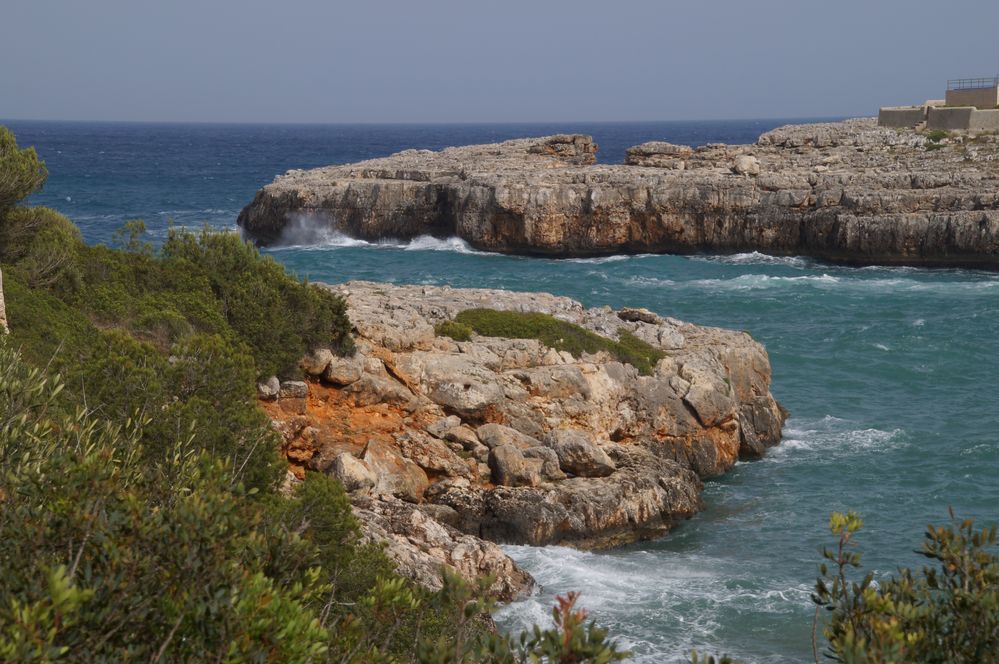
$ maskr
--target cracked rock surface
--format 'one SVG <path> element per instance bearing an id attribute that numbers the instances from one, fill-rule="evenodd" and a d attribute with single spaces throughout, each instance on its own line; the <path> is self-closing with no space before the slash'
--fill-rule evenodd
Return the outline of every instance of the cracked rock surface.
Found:
<path id="1" fill-rule="evenodd" d="M 359 352 L 347 361 L 313 352 L 301 363 L 309 378 L 304 398 L 297 383 L 275 398 L 261 392 L 262 403 L 285 440 L 284 452 L 295 475 L 310 470 L 337 476 L 351 492 L 356 511 L 369 536 L 388 542 L 388 552 L 412 578 L 435 588 L 444 565 L 468 575 L 494 573 L 496 594 L 507 599 L 531 588 L 531 580 L 494 543 L 606 547 L 661 535 L 699 510 L 702 479 L 724 473 L 739 459 L 757 458 L 779 441 L 786 413 L 770 394 L 770 365 L 765 349 L 747 334 L 685 323 L 647 310 L 588 309 L 570 299 L 542 293 L 352 282 L 327 288 L 345 297 Z M 665 351 L 650 376 L 602 352 L 578 357 L 551 349 L 536 340 L 477 336 L 462 342 L 435 336 L 434 325 L 464 310 L 478 307 L 549 314 L 613 339 L 624 330 Z"/>

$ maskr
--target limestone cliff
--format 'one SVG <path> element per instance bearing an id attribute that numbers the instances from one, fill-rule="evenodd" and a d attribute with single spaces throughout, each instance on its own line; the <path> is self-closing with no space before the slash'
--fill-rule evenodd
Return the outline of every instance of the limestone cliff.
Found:
<path id="1" fill-rule="evenodd" d="M 596 147 L 588 136 L 569 135 L 445 149 L 439 152 L 408 150 L 388 157 L 349 165 L 290 172 L 261 189 L 239 217 L 240 227 L 263 244 L 278 241 L 289 224 L 315 229 L 330 228 L 365 239 L 455 235 L 484 250 L 555 256 L 579 256 L 637 252 L 693 253 L 758 251 L 780 255 L 804 255 L 848 263 L 999 267 L 999 136 L 955 136 L 936 143 L 913 131 L 881 128 L 867 119 L 837 123 L 789 126 L 764 134 L 755 145 L 708 145 L 695 149 L 655 141 L 631 148 L 625 165 L 594 165 Z"/>
<path id="2" fill-rule="evenodd" d="M 546 294 L 354 282 L 330 288 L 346 298 L 359 352 L 352 358 L 337 358 L 322 350 L 302 360 L 310 382 L 260 386 L 265 406 L 285 440 L 285 453 L 297 475 L 308 469 L 332 474 L 343 481 L 372 537 L 392 543 L 388 550 L 410 575 L 433 587 L 444 564 L 470 575 L 495 572 L 497 595 L 510 598 L 530 585 L 530 579 L 490 542 L 603 547 L 660 535 L 700 509 L 701 479 L 723 473 L 740 458 L 757 458 L 779 441 L 785 414 L 769 392 L 770 368 L 766 350 L 746 333 L 694 326 L 644 310 L 587 309 L 571 299 Z M 650 376 L 601 352 L 577 357 L 547 347 L 537 340 L 473 336 L 468 342 L 435 336 L 434 325 L 464 310 L 482 308 L 549 314 L 611 339 L 626 331 L 664 352 Z"/>

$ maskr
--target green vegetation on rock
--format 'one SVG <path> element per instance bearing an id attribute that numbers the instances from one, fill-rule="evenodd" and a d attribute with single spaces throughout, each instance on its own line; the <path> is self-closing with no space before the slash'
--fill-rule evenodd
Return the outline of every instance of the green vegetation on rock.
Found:
<path id="1" fill-rule="evenodd" d="M 446 320 L 438 323 L 434 326 L 436 336 L 441 336 L 450 338 L 456 341 L 463 342 L 471 340 L 474 330 L 468 326 L 452 320 Z"/>
<path id="2" fill-rule="evenodd" d="M 926 132 L 925 137 L 930 141 L 935 142 L 939 142 L 944 139 L 949 137 L 951 133 L 946 130 L 937 129 Z"/>
<path id="3" fill-rule="evenodd" d="M 472 309 L 458 313 L 453 322 L 484 336 L 523 339 L 536 339 L 556 350 L 565 351 L 578 358 L 582 353 L 606 352 L 620 361 L 634 366 L 643 374 L 651 374 L 659 360 L 666 354 L 623 329 L 619 331 L 617 341 L 602 336 L 577 325 L 546 314 L 503 311 L 488 309 Z"/>

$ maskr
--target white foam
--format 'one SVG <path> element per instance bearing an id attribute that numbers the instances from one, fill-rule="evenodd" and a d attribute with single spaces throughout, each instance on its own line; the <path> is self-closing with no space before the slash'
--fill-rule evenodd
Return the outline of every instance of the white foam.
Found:
<path id="1" fill-rule="evenodd" d="M 473 249 L 465 240 L 457 237 L 439 238 L 428 235 L 423 235 L 415 238 L 408 242 L 400 244 L 403 249 L 409 251 L 446 251 L 464 254 L 487 255 L 497 255 L 490 252 L 481 251 Z"/>
<path id="2" fill-rule="evenodd" d="M 806 268 L 814 263 L 810 259 L 798 256 L 775 256 L 753 251 L 753 252 L 714 256 L 691 256 L 692 260 L 733 265 L 775 265 L 799 268 Z"/>
<path id="3" fill-rule="evenodd" d="M 610 629 L 622 647 L 634 650 L 637 662 L 688 661 L 691 648 L 707 644 L 717 645 L 717 632 L 726 613 L 746 611 L 786 614 L 808 610 L 810 586 L 795 582 L 761 581 L 759 577 L 734 560 L 663 551 L 586 552 L 560 547 L 505 546 L 504 550 L 535 577 L 542 586 L 541 591 L 533 596 L 501 608 L 495 616 L 505 630 L 522 630 L 533 624 L 552 627 L 551 609 L 555 596 L 580 590 L 579 604 L 599 624 Z"/>
<path id="4" fill-rule="evenodd" d="M 719 289 L 726 290 L 753 290 L 777 288 L 795 284 L 801 284 L 823 286 L 839 284 L 841 280 L 834 276 L 824 273 L 820 275 L 784 276 L 776 276 L 752 273 L 742 275 L 729 279 L 708 279 L 694 280 L 687 283 L 690 285 L 715 290 Z"/>
<path id="5" fill-rule="evenodd" d="M 629 260 L 635 258 L 642 258 L 650 256 L 650 254 L 628 255 L 623 255 L 619 254 L 615 255 L 587 258 L 571 258 L 565 259 L 565 262 L 589 264 L 602 264 Z"/>
<path id="6" fill-rule="evenodd" d="M 768 452 L 763 462 L 796 463 L 835 460 L 874 453 L 882 453 L 903 447 L 908 444 L 908 437 L 905 431 L 899 428 L 884 430 L 873 428 L 858 428 L 854 422 L 829 416 L 810 421 L 789 420 L 784 429 L 782 443 Z"/>
<path id="7" fill-rule="evenodd" d="M 307 217 L 300 217 L 292 220 L 284 229 L 279 240 L 272 248 L 280 250 L 321 251 L 344 248 L 368 247 L 378 249 L 390 249 L 410 251 L 439 251 L 480 255 L 498 255 L 473 249 L 466 241 L 457 237 L 440 238 L 429 235 L 422 235 L 409 240 L 386 238 L 373 242 L 353 237 Z"/>

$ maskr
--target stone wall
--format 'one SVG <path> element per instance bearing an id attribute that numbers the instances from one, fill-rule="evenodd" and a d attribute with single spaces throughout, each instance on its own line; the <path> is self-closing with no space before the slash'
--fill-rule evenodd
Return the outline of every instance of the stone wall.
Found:
<path id="1" fill-rule="evenodd" d="M 884 107 L 879 110 L 878 123 L 879 126 L 892 128 L 911 128 L 925 121 L 927 108 L 923 106 L 913 107 Z"/>
<path id="2" fill-rule="evenodd" d="M 946 91 L 946 102 L 948 106 L 972 106 L 982 109 L 995 109 L 999 104 L 999 85 L 988 88 L 953 90 Z"/>
<path id="3" fill-rule="evenodd" d="M 977 110 L 974 107 L 968 106 L 962 107 L 953 107 L 935 108 L 929 109 L 927 116 L 927 128 L 935 130 L 965 130 L 970 127 L 972 114 Z"/>
<path id="4" fill-rule="evenodd" d="M 968 129 L 977 130 L 999 130 L 999 109 L 992 109 L 988 110 L 977 110 L 972 114 L 971 123 Z"/>
<path id="5" fill-rule="evenodd" d="M 962 107 L 930 108 L 927 115 L 927 128 L 932 130 L 936 129 L 947 130 L 975 130 L 980 131 L 999 130 L 999 109 L 979 110 L 969 106 Z"/>

